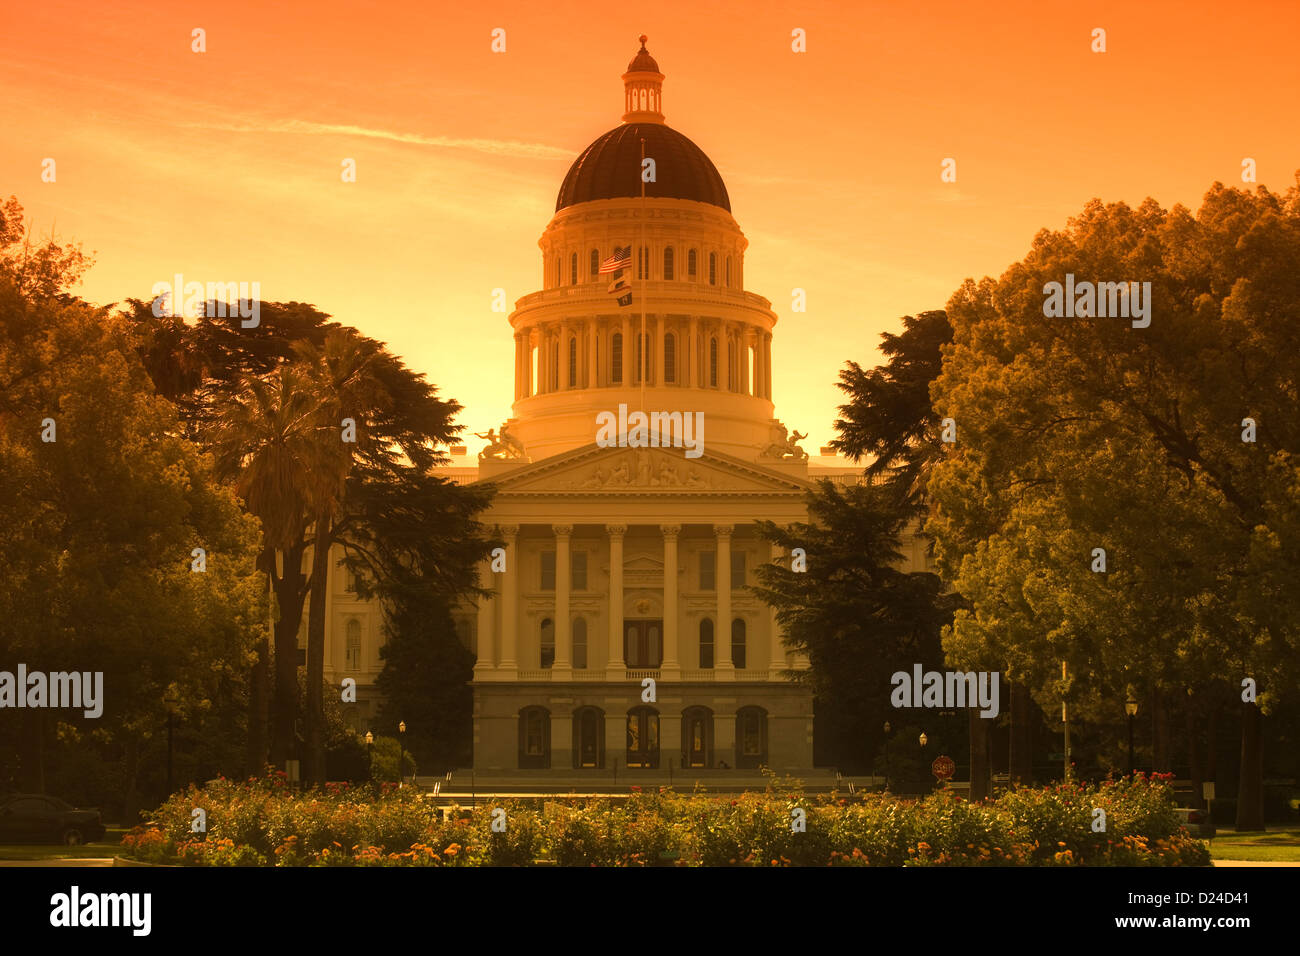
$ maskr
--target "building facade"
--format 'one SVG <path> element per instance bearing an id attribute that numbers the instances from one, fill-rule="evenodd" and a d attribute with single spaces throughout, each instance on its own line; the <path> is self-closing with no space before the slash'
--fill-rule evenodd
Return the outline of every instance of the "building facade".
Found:
<path id="1" fill-rule="evenodd" d="M 804 496 L 817 476 L 855 483 L 861 472 L 842 461 L 810 458 L 775 415 L 772 388 L 774 313 L 768 299 L 744 288 L 746 239 L 733 215 L 723 178 L 699 147 L 664 123 L 661 73 L 643 42 L 624 75 L 623 121 L 579 154 L 561 185 L 554 215 L 541 236 L 542 287 L 518 300 L 509 320 L 515 334 L 513 417 L 490 433 L 476 463 L 459 456 L 448 471 L 457 481 L 491 481 L 498 491 L 484 519 L 506 544 L 480 573 L 492 596 L 459 616 L 462 637 L 474 650 L 474 767 L 482 771 L 513 771 L 811 769 L 814 703 L 807 687 L 789 678 L 808 662 L 784 647 L 774 612 L 747 590 L 760 563 L 787 559 L 755 534 L 757 518 L 785 524 L 806 520 Z M 379 669 L 380 614 L 341 584 L 331 587 L 331 671 L 357 677 L 364 713 L 374 705 L 372 682 Z M 601 266 L 625 248 L 633 302 L 619 306 Z M 636 413 L 643 412 L 656 427 L 640 431 Z M 602 433 L 601 418 L 620 422 Z"/>

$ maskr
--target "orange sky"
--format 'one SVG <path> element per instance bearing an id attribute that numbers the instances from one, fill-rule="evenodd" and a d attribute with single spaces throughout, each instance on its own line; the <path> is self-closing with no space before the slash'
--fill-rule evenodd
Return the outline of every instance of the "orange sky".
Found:
<path id="1" fill-rule="evenodd" d="M 1300 72 L 1295 51 L 1300 2 L 1214 2 L 774 3 L 659 0 L 606 15 L 595 2 L 476 3 L 450 13 L 435 3 L 97 3 L 10 4 L 0 36 L 0 195 L 16 194 L 40 231 L 80 240 L 98 259 L 80 292 L 97 303 L 141 296 L 177 272 L 198 280 L 260 281 L 263 300 L 303 300 L 381 340 L 466 407 L 461 423 L 482 432 L 511 414 L 513 345 L 506 316 L 490 311 L 491 289 L 504 287 L 510 302 L 541 287 L 540 237 L 568 164 L 591 140 L 620 122 L 623 72 L 643 31 L 665 75 L 666 120 L 708 152 L 727 182 L 734 214 L 748 237 L 746 285 L 775 304 L 774 401 L 786 425 L 811 433 L 809 451 L 833 438 L 837 371 L 849 357 L 873 365 L 879 335 L 906 313 L 941 307 L 963 278 L 997 274 L 1024 254 L 1039 227 L 1058 228 L 1090 198 L 1195 205 L 1213 180 L 1239 185 L 1242 157 L 1257 159 L 1259 183 L 1284 191 L 1300 167 Z M 942 158 L 957 159 L 958 183 L 939 182 Z M 358 183 L 340 182 L 342 158 L 357 159 Z M 790 313 L 793 287 L 807 289 L 808 312 Z M 193 27 L 207 29 L 207 54 L 190 52 Z M 1090 52 L 1092 28 L 1106 28 L 1108 52 Z M 493 27 L 508 31 L 505 54 L 489 51 Z M 57 160 L 57 183 L 41 183 L 41 160 Z M 789 50 L 794 27 L 807 31 L 807 54 Z"/>

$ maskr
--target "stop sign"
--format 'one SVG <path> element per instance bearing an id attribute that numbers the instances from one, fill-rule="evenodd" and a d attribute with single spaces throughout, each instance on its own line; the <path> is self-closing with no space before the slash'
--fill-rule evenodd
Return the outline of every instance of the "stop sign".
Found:
<path id="1" fill-rule="evenodd" d="M 940 781 L 945 781 L 953 776 L 955 769 L 955 763 L 951 758 L 945 755 L 941 755 L 934 760 L 931 767 L 933 775 Z"/>

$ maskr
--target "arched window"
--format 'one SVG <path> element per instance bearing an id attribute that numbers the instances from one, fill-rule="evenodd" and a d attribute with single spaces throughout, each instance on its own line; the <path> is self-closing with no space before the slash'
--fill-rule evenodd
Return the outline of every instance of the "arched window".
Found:
<path id="1" fill-rule="evenodd" d="M 549 617 L 541 622 L 540 631 L 540 667 L 549 668 L 553 666 L 555 655 L 555 630 L 553 621 Z"/>
<path id="2" fill-rule="evenodd" d="M 579 617 L 572 622 L 572 665 L 574 669 L 586 669 L 588 665 L 587 626 L 584 618 Z"/>
<path id="3" fill-rule="evenodd" d="M 716 254 L 711 252 L 709 255 L 709 285 L 716 285 Z"/>
<path id="4" fill-rule="evenodd" d="M 710 369 L 710 387 L 717 387 L 718 383 L 718 343 L 716 337 L 711 337 L 709 349 Z"/>
<path id="5" fill-rule="evenodd" d="M 731 256 L 727 256 L 725 264 L 725 285 L 730 288 L 731 285 Z"/>
<path id="6" fill-rule="evenodd" d="M 612 335 L 611 346 L 612 358 L 611 356 L 610 379 L 612 384 L 621 384 L 623 380 L 623 338 L 621 333 L 616 332 Z"/>
<path id="7" fill-rule="evenodd" d="M 687 270 L 688 278 L 695 279 L 697 275 L 697 252 L 694 248 L 688 251 Z"/>
<path id="8" fill-rule="evenodd" d="M 522 709 L 519 713 L 519 750 L 518 761 L 520 769 L 547 769 L 550 765 L 550 714 L 544 707 L 533 706 Z"/>
<path id="9" fill-rule="evenodd" d="M 710 669 L 714 667 L 714 622 L 708 618 L 703 618 L 699 626 L 699 668 L 704 669 Z"/>
<path id="10" fill-rule="evenodd" d="M 349 620 L 346 627 L 346 659 L 348 669 L 356 671 L 361 667 L 361 622 L 355 618 Z"/>
<path id="11" fill-rule="evenodd" d="M 604 767 L 605 739 L 605 723 L 603 711 L 595 707 L 585 706 L 575 710 L 572 716 L 573 738 L 572 746 L 574 769 L 587 768 L 599 769 Z"/>
<path id="12" fill-rule="evenodd" d="M 569 340 L 568 355 L 568 387 L 573 388 L 577 386 L 577 370 L 578 366 L 577 355 L 577 338 L 572 336 Z"/>
<path id="13" fill-rule="evenodd" d="M 578 281 L 578 257 L 576 252 L 571 254 L 571 284 L 576 285 Z"/>
<path id="14" fill-rule="evenodd" d="M 712 766 L 713 722 L 712 712 L 706 707 L 694 706 L 683 710 L 681 727 L 682 733 L 681 759 L 683 767 L 698 768 L 708 768 Z"/>
<path id="15" fill-rule="evenodd" d="M 659 765 L 659 715 L 653 708 L 642 706 L 629 710 L 627 718 L 627 726 L 626 767 L 633 768 L 656 769 Z"/>
<path id="16" fill-rule="evenodd" d="M 674 279 L 674 249 L 670 246 L 665 248 L 664 253 L 663 277 L 666 281 Z"/>
<path id="17" fill-rule="evenodd" d="M 731 658 L 734 669 L 746 669 L 746 625 L 744 619 L 736 618 L 731 624 Z"/>
<path id="18" fill-rule="evenodd" d="M 737 713 L 736 732 L 736 764 L 739 769 L 756 769 L 760 766 L 768 763 L 768 733 L 766 712 L 761 707 L 749 706 L 740 709 Z"/>
<path id="19" fill-rule="evenodd" d="M 599 273 L 599 259 L 598 250 L 593 248 L 590 253 L 590 273 L 591 277 L 598 277 Z"/>
<path id="20" fill-rule="evenodd" d="M 676 360 L 675 335 L 670 332 L 665 334 L 664 341 L 663 370 L 663 380 L 667 383 L 674 383 L 676 379 L 675 372 Z"/>

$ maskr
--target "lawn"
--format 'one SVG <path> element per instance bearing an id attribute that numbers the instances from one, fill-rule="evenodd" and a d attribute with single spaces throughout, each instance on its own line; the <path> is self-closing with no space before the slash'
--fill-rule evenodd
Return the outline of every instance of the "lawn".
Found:
<path id="1" fill-rule="evenodd" d="M 1291 829 L 1256 833 L 1244 833 L 1222 832 L 1209 842 L 1211 857 L 1217 860 L 1236 860 L 1256 862 L 1300 862 L 1300 830 Z"/>
<path id="2" fill-rule="evenodd" d="M 0 860 L 19 861 L 30 861 L 47 859 L 88 858 L 110 858 L 122 853 L 121 841 L 126 829 L 109 827 L 103 840 L 79 846 L 69 847 L 56 844 L 12 844 L 0 845 Z"/>

